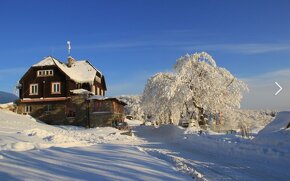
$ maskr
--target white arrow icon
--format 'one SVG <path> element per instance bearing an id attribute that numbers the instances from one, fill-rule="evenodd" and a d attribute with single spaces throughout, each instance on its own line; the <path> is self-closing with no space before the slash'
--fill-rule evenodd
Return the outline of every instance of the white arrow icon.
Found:
<path id="1" fill-rule="evenodd" d="M 282 90 L 283 88 L 276 82 L 274 83 L 280 88 L 275 94 L 275 96 L 279 94 Z"/>

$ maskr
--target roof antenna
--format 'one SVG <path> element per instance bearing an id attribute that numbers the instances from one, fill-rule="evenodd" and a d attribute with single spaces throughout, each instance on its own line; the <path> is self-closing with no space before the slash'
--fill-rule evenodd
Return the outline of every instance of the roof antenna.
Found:
<path id="1" fill-rule="evenodd" d="M 68 56 L 70 56 L 71 46 L 71 45 L 70 41 L 67 41 L 68 49 Z"/>

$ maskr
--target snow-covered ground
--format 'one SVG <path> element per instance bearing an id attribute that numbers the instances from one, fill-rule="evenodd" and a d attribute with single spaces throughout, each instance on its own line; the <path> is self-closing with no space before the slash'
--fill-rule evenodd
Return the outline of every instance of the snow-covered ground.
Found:
<path id="1" fill-rule="evenodd" d="M 1 137 L 0 150 L 25 151 L 33 149 L 39 149 L 52 147 L 62 147 L 66 148 L 68 147 L 87 146 L 94 145 L 100 143 L 112 143 L 131 144 L 139 143 L 138 139 L 134 137 L 124 135 L 120 135 L 122 132 L 114 128 L 108 127 L 102 128 L 86 129 L 81 127 L 69 126 L 52 126 L 39 122 L 33 118 L 28 116 L 18 115 L 14 113 L 7 111 L 1 111 L 0 117 L 1 125 L 0 131 Z"/>
<path id="2" fill-rule="evenodd" d="M 190 180 L 190 176 L 180 173 L 172 167 L 170 163 L 151 156 L 139 149 L 136 145 L 140 145 L 143 141 L 133 136 L 121 135 L 121 132 L 113 128 L 101 128 L 87 129 L 70 126 L 52 126 L 41 123 L 30 117 L 20 115 L 7 111 L 0 110 L 0 174 L 1 180 Z"/>
<path id="3" fill-rule="evenodd" d="M 134 120 L 126 120 L 133 128 L 134 136 L 121 135 L 122 131 L 112 128 L 96 128 L 88 129 L 70 126 L 53 126 L 44 124 L 28 116 L 19 115 L 5 110 L 0 110 L 0 180 L 194 180 L 240 180 L 288 180 L 290 176 L 290 130 L 285 128 L 290 119 L 290 112 L 279 113 L 274 121 L 267 126 L 251 139 L 244 139 L 240 135 L 230 134 L 220 134 L 209 132 L 200 135 L 176 126 L 169 125 L 156 128 L 152 126 L 139 126 L 141 122 Z"/>
<path id="4" fill-rule="evenodd" d="M 169 125 L 154 129 L 148 127 L 144 128 L 140 127 L 136 129 L 136 136 L 144 138 L 148 143 L 141 145 L 142 149 L 151 155 L 170 162 L 177 165 L 182 165 L 177 167 L 182 169 L 183 166 L 184 171 L 192 174 L 197 173 L 200 178 L 206 180 L 288 180 L 290 177 L 290 148 L 288 144 L 288 149 L 276 147 L 269 147 L 265 145 L 259 145 L 250 140 L 246 140 L 235 135 L 213 134 L 204 134 L 200 135 L 196 134 L 184 134 L 184 129 Z"/>

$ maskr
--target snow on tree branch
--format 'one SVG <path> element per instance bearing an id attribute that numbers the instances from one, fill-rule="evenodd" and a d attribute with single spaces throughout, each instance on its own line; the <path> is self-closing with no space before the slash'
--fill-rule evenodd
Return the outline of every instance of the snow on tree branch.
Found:
<path id="1" fill-rule="evenodd" d="M 181 114 L 183 114 L 185 105 L 190 105 L 191 106 L 190 110 L 198 110 L 198 115 L 195 120 L 201 121 L 205 112 L 218 113 L 228 109 L 239 108 L 241 100 L 245 91 L 248 91 L 247 85 L 243 82 L 232 75 L 229 71 L 222 67 L 218 67 L 214 59 L 210 55 L 205 52 L 197 53 L 190 55 L 188 54 L 178 59 L 174 67 L 175 73 L 159 73 L 150 78 L 147 83 L 142 98 L 142 103 L 145 113 L 151 115 L 161 123 L 173 123 L 178 124 Z"/>

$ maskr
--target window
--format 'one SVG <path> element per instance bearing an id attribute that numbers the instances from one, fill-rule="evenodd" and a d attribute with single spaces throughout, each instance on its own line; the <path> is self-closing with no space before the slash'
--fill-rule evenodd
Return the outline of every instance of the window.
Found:
<path id="1" fill-rule="evenodd" d="M 37 72 L 37 76 L 40 77 L 53 76 L 53 70 L 38 70 Z"/>
<path id="2" fill-rule="evenodd" d="M 38 71 L 38 76 L 42 76 L 42 71 Z"/>
<path id="3" fill-rule="evenodd" d="M 38 95 L 38 84 L 30 84 L 30 93 L 28 94 L 33 95 Z"/>
<path id="4" fill-rule="evenodd" d="M 52 91 L 51 89 L 53 95 L 54 94 L 60 94 L 61 92 L 61 85 L 60 87 L 61 83 L 59 82 L 53 82 L 52 85 Z"/>
<path id="5" fill-rule="evenodd" d="M 47 115 L 50 113 L 53 108 L 51 104 L 47 104 L 49 105 L 46 105 L 44 109 L 44 113 Z"/>
<path id="6" fill-rule="evenodd" d="M 45 110 L 48 112 L 49 112 L 53 109 L 51 104 L 49 104 L 45 106 Z"/>
<path id="7" fill-rule="evenodd" d="M 29 105 L 26 105 L 24 108 L 24 113 L 31 113 L 32 109 L 33 108 Z"/>

